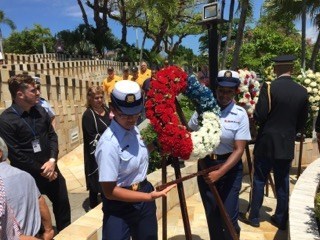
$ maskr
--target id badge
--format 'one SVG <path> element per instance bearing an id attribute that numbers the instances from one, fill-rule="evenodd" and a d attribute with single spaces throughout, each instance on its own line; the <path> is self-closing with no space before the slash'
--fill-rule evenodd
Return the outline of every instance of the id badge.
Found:
<path id="1" fill-rule="evenodd" d="M 36 139 L 32 141 L 32 145 L 34 153 L 41 152 L 41 148 L 39 139 Z"/>

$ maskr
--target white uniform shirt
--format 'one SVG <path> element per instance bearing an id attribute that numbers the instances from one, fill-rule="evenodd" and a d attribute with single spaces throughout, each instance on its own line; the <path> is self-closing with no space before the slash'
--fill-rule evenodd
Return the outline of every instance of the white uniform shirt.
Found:
<path id="1" fill-rule="evenodd" d="M 113 119 L 110 125 L 102 135 L 98 143 L 95 154 L 96 159 L 99 171 L 99 182 L 117 182 L 117 186 L 125 187 L 142 181 L 147 177 L 148 163 L 149 165 L 148 152 L 146 146 L 142 140 L 139 130 L 136 126 L 132 130 L 127 130 L 122 127 Z"/>
<path id="2" fill-rule="evenodd" d="M 39 104 L 46 110 L 50 117 L 50 118 L 55 117 L 55 113 L 50 105 L 45 99 L 41 98 L 40 99 Z"/>
<path id="3" fill-rule="evenodd" d="M 220 121 L 222 134 L 220 138 L 220 143 L 213 153 L 221 155 L 233 152 L 234 148 L 234 140 L 251 140 L 251 136 L 250 132 L 249 121 L 246 111 L 241 107 L 234 103 L 230 103 L 226 108 L 221 111 Z M 198 123 L 198 115 L 195 111 L 188 124 L 191 129 L 196 130 L 199 128 Z"/>

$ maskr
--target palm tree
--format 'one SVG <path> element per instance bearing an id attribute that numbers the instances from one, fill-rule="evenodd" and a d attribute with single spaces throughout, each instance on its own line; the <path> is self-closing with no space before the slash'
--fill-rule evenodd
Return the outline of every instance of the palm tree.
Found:
<path id="1" fill-rule="evenodd" d="M 231 35 L 232 31 L 233 23 L 234 10 L 235 0 L 231 0 L 230 5 L 229 11 L 228 28 L 227 37 L 225 43 L 225 47 L 223 51 L 222 60 L 221 69 L 225 69 L 226 63 L 226 61 L 230 45 L 231 41 Z"/>
<path id="2" fill-rule="evenodd" d="M 3 11 L 1 9 L 0 11 L 0 24 L 4 24 L 10 27 L 11 30 L 15 30 L 16 28 L 16 26 L 13 21 L 6 17 Z"/>
<path id="3" fill-rule="evenodd" d="M 267 0 L 265 5 L 268 12 L 271 13 L 274 18 L 281 18 L 288 17 L 292 20 L 298 17 L 301 17 L 302 22 L 301 45 L 301 67 L 305 69 L 305 59 L 306 49 L 305 51 L 306 41 L 305 37 L 306 35 L 306 14 L 310 14 L 311 18 L 315 18 L 319 13 L 320 9 L 320 4 L 319 0 L 294 0 L 296 1 L 288 0 Z M 311 66 L 315 63 L 315 59 L 313 64 L 311 60 Z M 316 24 L 316 20 L 312 21 Z M 318 47 L 316 43 L 314 47 Z"/>
<path id="4" fill-rule="evenodd" d="M 241 49 L 243 38 L 245 26 L 247 17 L 251 14 L 252 14 L 252 5 L 250 0 L 243 0 L 239 1 L 239 2 L 241 10 L 240 17 L 240 19 L 237 34 L 235 43 L 235 47 L 233 55 L 232 66 L 231 64 L 231 69 L 235 70 L 238 68 L 239 62 L 240 51 Z"/>
<path id="5" fill-rule="evenodd" d="M 318 34 L 316 42 L 315 42 L 311 57 L 310 63 L 310 67 L 314 72 L 316 67 L 316 62 L 317 56 L 319 52 L 320 48 L 320 13 L 316 16 L 315 20 L 315 24 L 317 25 L 318 30 Z"/>
<path id="6" fill-rule="evenodd" d="M 7 18 L 2 10 L 0 10 L 0 27 L 1 25 L 1 24 L 5 24 L 9 26 L 12 29 L 10 30 L 15 30 L 16 28 L 15 24 L 14 23 L 11 19 Z M 2 35 L 1 26 L 0 29 L 0 50 L 2 54 L 3 58 L 4 56 L 2 40 Z"/>

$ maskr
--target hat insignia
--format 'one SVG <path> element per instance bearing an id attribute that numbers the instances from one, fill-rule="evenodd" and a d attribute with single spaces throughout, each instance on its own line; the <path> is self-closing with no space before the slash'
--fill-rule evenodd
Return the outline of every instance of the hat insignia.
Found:
<path id="1" fill-rule="evenodd" d="M 231 76 L 232 78 L 232 72 L 230 71 L 226 71 L 224 75 L 224 77 L 230 78 Z"/>
<path id="2" fill-rule="evenodd" d="M 125 103 L 131 103 L 135 102 L 135 95 L 133 94 L 128 94 L 126 97 L 125 101 L 127 102 Z"/>

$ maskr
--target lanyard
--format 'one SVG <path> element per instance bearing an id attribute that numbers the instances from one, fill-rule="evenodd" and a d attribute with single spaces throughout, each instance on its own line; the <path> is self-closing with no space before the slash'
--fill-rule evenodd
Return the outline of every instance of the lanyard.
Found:
<path id="1" fill-rule="evenodd" d="M 107 127 L 109 126 L 99 117 L 100 122 L 106 126 Z"/>
<path id="2" fill-rule="evenodd" d="M 31 131 L 34 137 L 36 138 L 35 121 L 35 117 L 33 117 L 33 128 L 31 127 L 27 121 L 23 118 L 22 117 L 13 106 L 12 108 L 16 114 L 20 117 L 29 128 Z"/>

